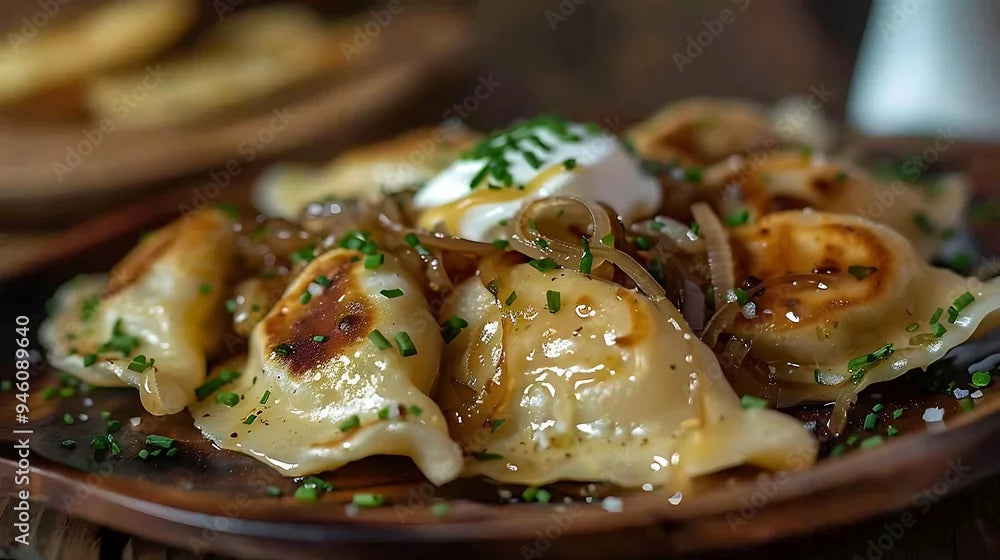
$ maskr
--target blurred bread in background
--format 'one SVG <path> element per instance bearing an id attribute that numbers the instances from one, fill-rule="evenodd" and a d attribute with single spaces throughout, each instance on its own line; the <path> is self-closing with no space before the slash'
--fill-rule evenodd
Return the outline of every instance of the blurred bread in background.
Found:
<path id="1" fill-rule="evenodd" d="M 96 7 L 69 21 L 56 22 L 39 30 L 34 36 L 9 41 L 0 50 L 0 104 L 10 103 L 88 78 L 96 74 L 116 69 L 145 60 L 162 52 L 177 42 L 191 27 L 196 19 L 197 3 L 193 0 L 136 0 L 114 2 Z"/>
<path id="2" fill-rule="evenodd" d="M 367 49 L 360 53 L 344 48 L 356 26 L 350 19 L 327 23 L 307 7 L 293 4 L 277 4 L 234 14 L 212 29 L 195 45 L 182 54 L 155 64 L 155 87 L 147 87 L 151 71 L 146 69 L 95 78 L 86 85 L 86 104 L 94 118 L 111 120 L 121 127 L 132 128 L 167 126 L 193 122 L 267 97 L 274 93 L 313 78 L 321 77 L 362 59 Z M 121 100 L 133 97 L 132 103 L 123 111 Z M 142 92 L 142 96 L 132 96 L 133 92 Z"/>

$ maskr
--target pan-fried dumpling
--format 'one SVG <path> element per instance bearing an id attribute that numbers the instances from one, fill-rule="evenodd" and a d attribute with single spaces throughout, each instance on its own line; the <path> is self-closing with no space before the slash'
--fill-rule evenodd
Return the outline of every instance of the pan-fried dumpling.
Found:
<path id="1" fill-rule="evenodd" d="M 693 98 L 667 105 L 628 131 L 626 136 L 642 157 L 668 163 L 675 163 L 685 166 L 715 163 L 730 155 L 762 150 L 779 146 L 778 138 L 772 130 L 765 109 L 756 103 L 743 100 L 710 98 Z"/>
<path id="2" fill-rule="evenodd" d="M 243 373 L 212 398 L 205 398 L 190 407 L 196 424 L 217 446 L 246 453 L 291 476 L 322 472 L 371 455 L 401 455 L 411 457 L 429 480 L 437 484 L 456 478 L 461 468 L 461 450 L 448 436 L 447 425 L 437 405 L 428 396 L 435 386 L 443 342 L 422 292 L 392 255 L 385 254 L 380 265 L 355 250 L 337 249 L 318 256 L 295 279 L 266 317 L 253 330 L 248 360 Z"/>
<path id="3" fill-rule="evenodd" d="M 130 386 L 138 388 L 144 408 L 152 414 L 162 415 L 180 412 L 194 396 L 194 389 L 204 381 L 207 356 L 218 346 L 224 318 L 223 292 L 232 265 L 234 236 L 230 218 L 215 210 L 201 210 L 188 215 L 144 240 L 111 271 L 110 277 L 84 277 L 63 286 L 54 296 L 55 310 L 40 330 L 41 339 L 48 350 L 48 360 L 55 367 L 74 374 L 93 386 Z"/>
<path id="4" fill-rule="evenodd" d="M 969 186 L 957 175 L 940 177 L 932 184 L 909 184 L 902 181 L 886 182 L 855 166 L 840 160 L 830 160 L 798 151 L 768 153 L 765 157 L 735 157 L 705 170 L 703 185 L 735 198 L 730 204 L 749 210 L 753 216 L 786 209 L 809 207 L 822 211 L 860 215 L 889 226 L 909 239 L 925 259 L 934 256 L 947 238 L 954 234 L 963 221 L 969 193 Z"/>
<path id="5" fill-rule="evenodd" d="M 560 480 L 608 481 L 632 488 L 651 483 L 683 486 L 693 477 L 748 463 L 770 469 L 805 468 L 813 462 L 818 444 L 795 419 L 764 408 L 744 409 L 722 375 L 714 354 L 694 336 L 678 311 L 666 315 L 642 294 L 565 268 L 542 273 L 526 263 L 505 268 L 486 287 L 475 277 L 460 285 L 444 306 L 446 345 L 438 400 L 450 421 L 453 435 L 472 456 L 467 459 L 464 475 L 484 475 L 505 483 L 542 484 Z"/>
<path id="6" fill-rule="evenodd" d="M 730 332 L 752 343 L 752 354 L 774 366 L 779 406 L 807 401 L 828 401 L 854 395 L 870 384 L 892 379 L 913 368 L 923 368 L 943 356 L 950 349 L 968 339 L 979 327 L 988 328 L 988 317 L 1000 304 L 1000 284 L 969 278 L 926 264 L 903 237 L 889 228 L 855 216 L 805 211 L 784 211 L 764 216 L 753 224 L 731 230 L 738 279 L 754 278 L 750 283 L 765 282 L 764 292 L 752 296 L 753 314 L 738 314 Z"/>
<path id="7" fill-rule="evenodd" d="M 619 139 L 597 127 L 568 122 L 558 117 L 545 115 L 515 125 L 508 129 L 493 133 L 428 182 L 415 196 L 414 204 L 421 212 L 417 223 L 423 229 L 440 231 L 475 241 L 489 242 L 505 236 L 505 224 L 525 201 L 552 196 L 572 196 L 607 203 L 629 222 L 653 214 L 660 203 L 660 187 L 656 181 L 642 172 L 639 163 L 621 144 Z"/>
<path id="8" fill-rule="evenodd" d="M 478 134 L 460 125 L 418 129 L 373 145 L 350 150 L 339 156 L 322 168 L 309 166 L 283 163 L 270 167 L 260 178 L 254 188 L 253 194 L 255 205 L 267 215 L 292 219 L 298 217 L 308 204 L 315 201 L 352 199 L 375 200 L 385 193 L 418 187 L 453 162 L 462 151 L 478 140 Z"/>

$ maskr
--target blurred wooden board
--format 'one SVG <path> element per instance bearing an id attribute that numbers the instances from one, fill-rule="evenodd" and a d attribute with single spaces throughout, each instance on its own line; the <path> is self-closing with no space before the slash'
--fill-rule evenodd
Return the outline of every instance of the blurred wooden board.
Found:
<path id="1" fill-rule="evenodd" d="M 97 198 L 111 198 L 116 192 L 237 162 L 243 164 L 288 151 L 315 140 L 356 131 L 370 119 L 405 101 L 415 90 L 445 74 L 463 68 L 464 55 L 470 39 L 467 20 L 460 13 L 411 8 L 400 13 L 379 29 L 376 51 L 361 64 L 339 76 L 298 88 L 247 114 L 171 129 L 117 130 L 94 122 L 58 124 L 33 122 L 5 117 L 0 123 L 0 204 L 7 208 L 28 206 L 42 216 L 85 196 L 91 204 Z"/>

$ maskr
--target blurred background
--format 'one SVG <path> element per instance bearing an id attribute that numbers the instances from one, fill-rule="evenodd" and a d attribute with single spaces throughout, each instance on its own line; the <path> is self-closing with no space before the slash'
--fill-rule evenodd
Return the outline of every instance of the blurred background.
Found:
<path id="1" fill-rule="evenodd" d="M 980 177 L 994 173 L 982 156 L 1000 134 L 999 6 L 995 1 L 863 0 L 836 3 L 819 0 L 617 0 L 542 0 L 519 2 L 500 0 L 368 0 L 276 2 L 257 0 L 5 0 L 0 12 L 0 204 L 0 275 L 12 276 L 87 243 L 161 223 L 201 199 L 245 199 L 246 188 L 270 161 L 326 162 L 350 146 L 382 139 L 412 128 L 457 119 L 485 131 L 538 112 L 551 111 L 620 131 L 671 101 L 702 95 L 752 98 L 768 105 L 795 96 L 798 109 L 820 112 L 848 128 L 840 138 L 878 143 L 883 138 L 946 138 L 962 143 L 962 150 L 947 150 L 944 158 Z"/>

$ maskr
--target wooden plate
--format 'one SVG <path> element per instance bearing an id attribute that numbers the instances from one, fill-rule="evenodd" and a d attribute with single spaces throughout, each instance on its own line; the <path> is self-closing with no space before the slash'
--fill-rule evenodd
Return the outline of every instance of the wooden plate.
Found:
<path id="1" fill-rule="evenodd" d="M 12 495 L 17 489 L 13 472 L 17 467 L 16 429 L 31 428 L 31 497 L 86 520 L 146 538 L 189 549 L 252 558 L 309 558 L 330 555 L 364 558 L 469 553 L 486 558 L 532 557 L 573 558 L 630 557 L 672 553 L 697 553 L 750 546 L 854 522 L 912 504 L 917 497 L 932 490 L 940 496 L 958 491 L 1000 470 L 1000 395 L 990 391 L 972 412 L 960 412 L 952 396 L 926 392 L 909 383 L 895 382 L 875 386 L 853 409 L 851 425 L 857 431 L 877 392 L 887 411 L 904 408 L 904 416 L 893 423 L 903 431 L 880 446 L 821 461 L 809 472 L 765 474 L 745 469 L 716 475 L 695 492 L 680 496 L 669 490 L 625 492 L 606 485 L 557 484 L 550 487 L 554 496 L 552 504 L 507 504 L 503 492 L 518 496 L 522 488 L 473 479 L 434 488 L 405 459 L 371 458 L 323 476 L 338 488 L 316 504 L 301 503 L 290 497 L 296 485 L 250 457 L 214 449 L 196 432 L 187 413 L 158 418 L 142 412 L 133 390 L 100 389 L 45 401 L 42 390 L 57 383 L 57 375 L 40 364 L 32 380 L 29 424 L 14 423 L 15 393 L 0 392 L 0 490 Z M 14 316 L 28 315 L 33 334 L 43 318 L 43 301 L 57 285 L 77 272 L 107 269 L 138 237 L 140 228 L 170 219 L 163 207 L 174 208 L 189 192 L 183 189 L 103 217 L 77 231 L 75 246 L 49 249 L 47 263 L 8 282 L 0 293 L 0 304 L 12 330 Z M 118 434 L 122 457 L 94 454 L 88 444 L 92 435 L 104 431 L 100 413 L 106 410 L 125 425 Z M 998 351 L 1000 333 L 995 333 L 936 364 L 939 371 L 962 371 L 979 356 Z M 176 457 L 136 458 L 147 433 L 176 438 L 180 452 Z M 357 491 L 382 492 L 391 499 L 383 508 L 357 510 L 346 506 Z M 927 431 L 920 415 L 929 405 L 947 408 L 946 421 Z M 804 408 L 791 411 L 804 420 L 823 420 L 826 410 Z M 610 513 L 601 507 L 604 496 L 620 497 L 623 511 Z M 448 515 L 435 516 L 432 506 L 439 500 L 448 500 Z M 12 362 L 0 363 L 0 378 L 13 378 Z M 238 200 L 247 191 L 245 183 L 226 194 Z M 282 489 L 282 497 L 267 496 L 266 487 L 273 485 Z M 3 355 L 12 356 L 11 337 L 6 336 Z M 78 443 L 70 450 L 59 443 L 68 438 Z M 65 413 L 77 419 L 73 426 L 63 423 Z M 131 225 L 111 228 L 127 215 Z"/>
<path id="2" fill-rule="evenodd" d="M 470 39 L 467 21 L 458 13 L 412 8 L 395 17 L 379 31 L 378 50 L 365 62 L 337 77 L 304 86 L 273 100 L 269 105 L 242 116 L 168 129 L 132 130 L 101 130 L 99 123 L 45 124 L 5 118 L 0 124 L 0 204 L 9 207 L 30 208 L 35 215 L 50 214 L 83 201 L 92 204 L 115 193 L 171 177 L 178 177 L 235 161 L 242 164 L 296 148 L 316 140 L 344 134 L 410 97 L 418 88 L 460 67 Z"/>

